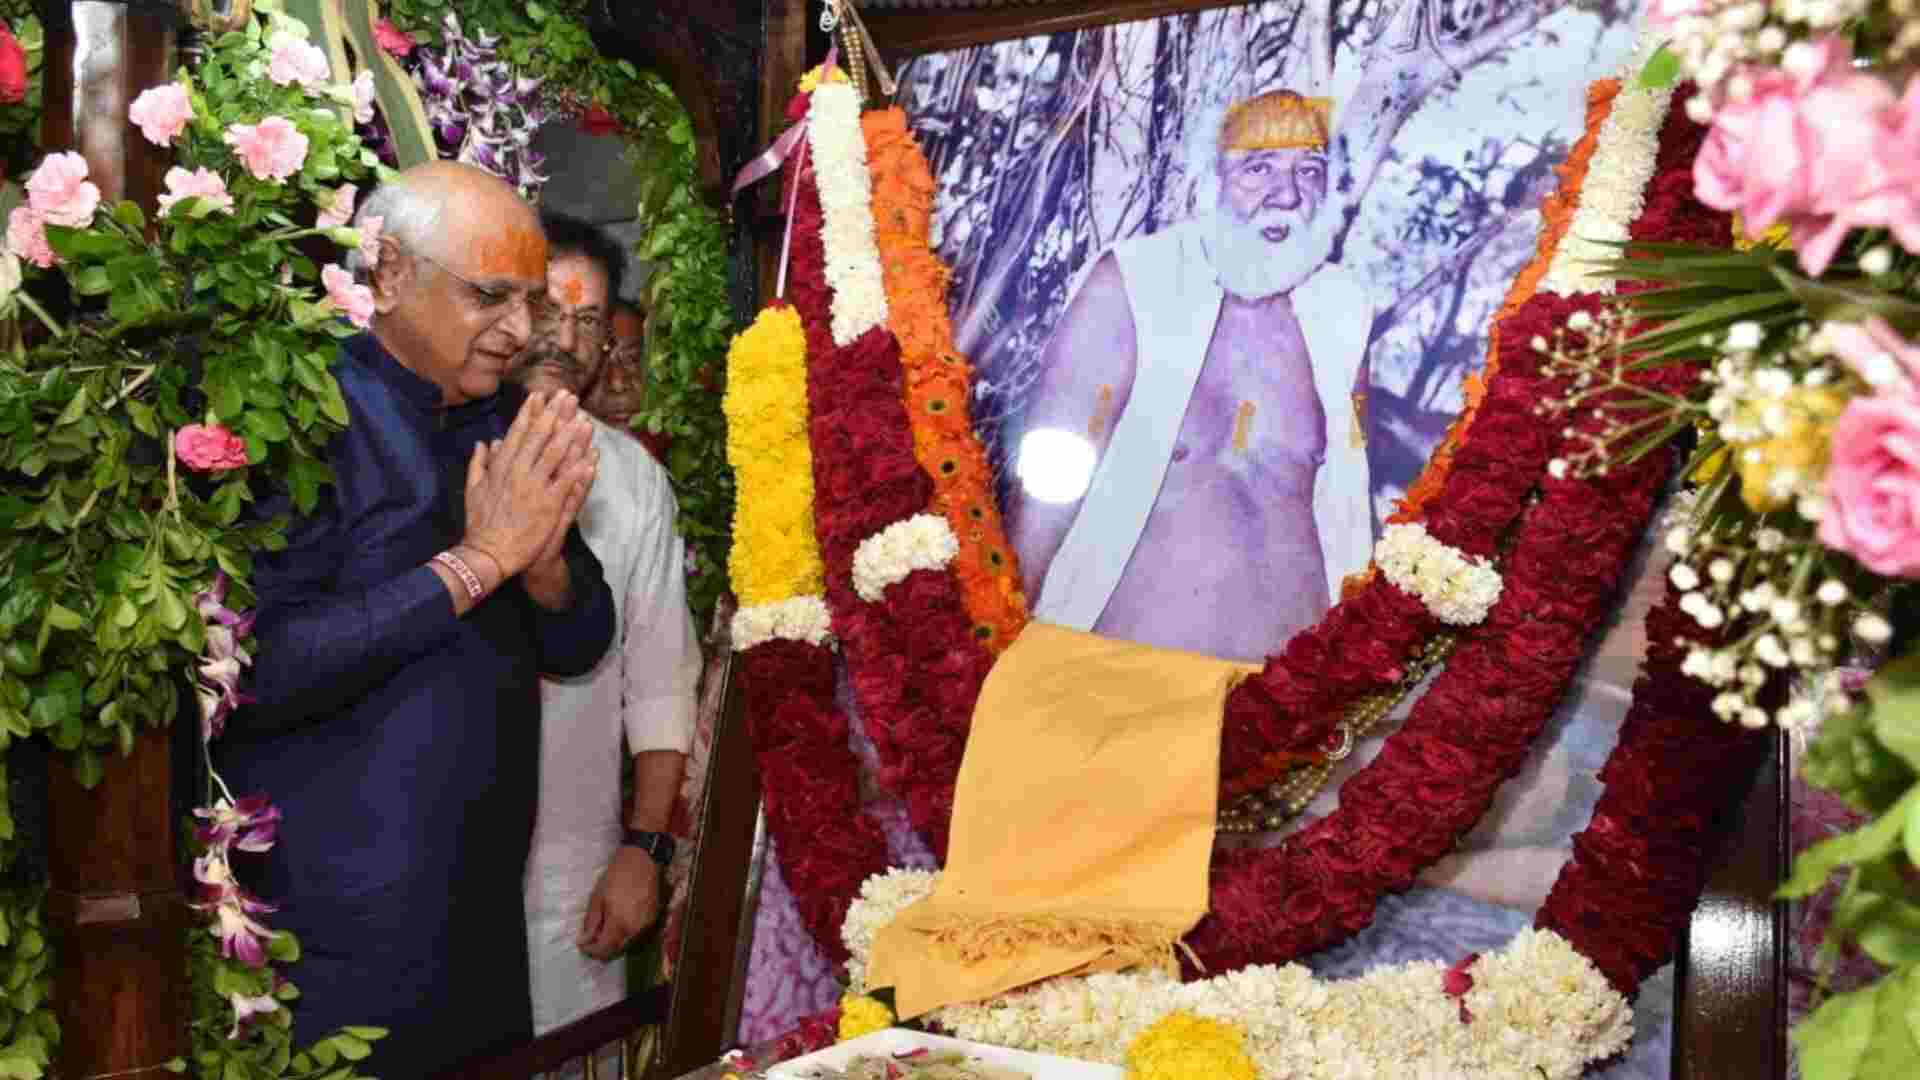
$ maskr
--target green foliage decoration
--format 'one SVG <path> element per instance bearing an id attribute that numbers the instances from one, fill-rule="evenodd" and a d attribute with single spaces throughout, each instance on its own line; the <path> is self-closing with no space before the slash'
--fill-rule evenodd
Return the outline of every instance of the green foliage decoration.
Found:
<path id="1" fill-rule="evenodd" d="M 208 646 L 194 598 L 222 572 L 233 580 L 227 603 L 248 608 L 251 552 L 280 547 L 284 521 L 257 521 L 245 512 L 258 494 L 283 485 L 307 509 L 330 477 L 321 450 L 349 418 L 331 371 L 339 340 L 352 331 L 323 296 L 313 255 L 358 242 L 354 231 L 313 229 L 314 208 L 344 182 L 368 183 L 380 168 L 322 96 L 265 79 L 265 36 L 287 24 L 271 0 L 260 0 L 247 27 L 207 41 L 200 62 L 176 77 L 189 91 L 193 117 L 173 145 L 180 167 L 219 173 L 234 203 L 229 211 L 204 198 L 186 198 L 152 218 L 133 202 L 103 203 L 86 228 L 45 227 L 59 264 L 0 296 L 0 317 L 18 318 L 32 333 L 0 358 L 0 737 L 0 750 L 18 739 L 46 738 L 88 787 L 101 780 L 105 755 L 129 752 L 138 731 L 199 719 L 174 716 L 180 678 Z M 237 1025 L 231 995 L 296 999 L 298 991 L 271 970 L 221 956 L 210 927 L 191 930 L 192 1055 L 171 1068 L 211 1078 L 352 1077 L 377 1029 L 350 1029 L 294 1051 L 289 1011 L 280 1007 Z M 59 1036 L 47 1005 L 47 947 L 36 889 L 0 889 L 0 1076 L 41 1077 Z M 291 120 L 309 144 L 299 171 L 284 182 L 253 178 L 226 143 L 228 129 L 271 116 Z M 173 435 L 192 424 L 221 424 L 245 441 L 247 463 L 222 472 L 194 472 L 174 457 Z M 282 931 L 267 950 L 282 963 L 298 955 L 298 942 Z M 13 861 L 12 822 L 0 816 L 0 857 Z"/>

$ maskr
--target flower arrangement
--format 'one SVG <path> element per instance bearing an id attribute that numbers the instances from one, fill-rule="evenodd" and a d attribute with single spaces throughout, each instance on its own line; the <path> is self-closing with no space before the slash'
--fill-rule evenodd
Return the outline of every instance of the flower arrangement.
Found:
<path id="1" fill-rule="evenodd" d="M 542 80 L 520 73 L 500 55 L 500 38 L 484 30 L 464 34 L 457 13 L 448 10 L 442 22 L 440 45 L 414 49 L 416 82 L 438 141 L 450 156 L 485 169 L 512 182 L 529 200 L 536 199 L 545 179 L 541 155 L 530 148 L 534 137 L 549 117 L 538 93 Z"/>
<path id="2" fill-rule="evenodd" d="M 1685 109 L 1707 127 L 1680 183 L 1705 205 L 1738 215 L 1747 240 L 1736 253 L 1704 248 L 1695 236 L 1657 245 L 1638 235 L 1593 272 L 1654 282 L 1531 343 L 1569 386 L 1546 410 L 1560 416 L 1598 409 L 1605 421 L 1557 458 L 1555 469 L 1577 475 L 1612 469 L 1689 440 L 1685 510 L 1663 535 L 1673 562 L 1668 623 L 1650 637 L 1680 676 L 1671 692 L 1696 697 L 1728 728 L 1779 726 L 1807 740 L 1807 776 L 1863 815 L 1863 824 L 1804 851 L 1781 895 L 1806 896 L 1844 880 L 1824 952 L 1829 969 L 1841 949 L 1857 947 L 1888 972 L 1881 981 L 1827 997 L 1794 1034 L 1803 1072 L 1816 1078 L 1892 1075 L 1876 1047 L 1908 1044 L 1885 1020 L 1920 1002 L 1914 971 L 1917 938 L 1904 916 L 1920 899 L 1911 875 L 1920 853 L 1912 842 L 1920 766 L 1909 732 L 1920 710 L 1911 624 L 1920 548 L 1920 348 L 1920 258 L 1920 79 L 1911 77 L 1920 13 L 1906 0 L 1739 4 L 1700 0 L 1658 6 L 1653 17 L 1670 39 L 1640 77 L 1651 88 L 1688 76 L 1702 87 Z M 1668 371 L 1692 372 L 1698 379 L 1659 391 L 1620 392 L 1624 382 Z M 1851 674 L 1860 658 L 1893 655 L 1863 688 Z M 1622 845 L 1633 821 L 1610 822 L 1597 809 L 1594 827 Z"/>
<path id="3" fill-rule="evenodd" d="M 210 41 L 195 68 L 137 95 L 126 118 L 151 143 L 172 148 L 177 160 L 153 218 L 130 202 L 108 202 L 79 154 L 51 154 L 34 169 L 8 219 L 0 313 L 25 325 L 0 360 L 0 471 L 8 486 L 0 521 L 0 631 L 9 648 L 0 680 L 0 723 L 9 738 L 45 735 L 86 786 L 100 782 L 104 755 L 171 721 L 181 673 L 193 683 L 203 738 L 214 738 L 235 705 L 249 650 L 247 569 L 252 551 L 276 543 L 283 523 L 242 516 L 257 492 L 282 487 L 309 510 L 329 476 L 319 449 L 349 418 L 329 369 L 360 295 L 321 284 L 337 266 L 317 267 L 301 241 L 357 248 L 365 235 L 318 219 L 344 182 L 365 181 L 376 172 L 372 156 L 328 102 L 354 99 L 353 87 L 329 81 L 300 22 L 263 0 L 243 28 Z M 190 936 L 193 1057 L 170 1068 L 211 1076 L 353 1071 L 379 1030 L 352 1028 L 295 1050 L 290 1007 L 298 993 L 271 965 L 298 957 L 298 942 L 262 921 L 272 911 L 235 878 L 232 853 L 270 846 L 279 815 L 264 796 L 234 797 L 215 779 L 200 809 L 195 871 L 205 923 Z M 39 1075 L 51 1030 L 39 993 L 24 995 L 3 1056 L 23 1075 Z M 7 895 L 7 926 L 31 927 L 38 918 Z"/>
<path id="4" fill-rule="evenodd" d="M 1548 465 L 1605 433 L 1605 414 L 1561 419 L 1535 407 L 1570 390 L 1576 380 L 1539 349 L 1508 346 L 1430 484 L 1400 549 L 1456 552 L 1461 569 L 1504 552 L 1497 595 L 1481 620 L 1461 629 L 1448 666 L 1376 760 L 1342 788 L 1341 809 L 1271 849 L 1218 855 L 1212 874 L 1212 912 L 1187 939 L 1196 970 L 1240 972 L 1289 961 L 1365 927 L 1381 894 L 1405 887 L 1477 820 L 1499 782 L 1519 767 L 1563 692 L 1671 473 L 1672 455 L 1651 453 L 1601 473 Z M 1625 1040 L 1624 998 L 1670 954 L 1701 887 L 1708 826 L 1765 745 L 1740 726 L 1718 723 L 1681 669 L 1683 652 L 1651 650 L 1621 743 L 1602 775 L 1608 790 L 1538 918 L 1539 931 L 1508 946 L 1535 974 L 1557 970 L 1537 942 L 1556 942 L 1597 988 L 1579 1035 L 1556 1031 L 1549 1047 L 1530 1050 L 1513 1075 L 1571 1075 Z M 881 754 L 882 782 L 908 784 L 910 811 L 951 798 L 951 785 L 900 773 L 898 763 L 947 753 L 965 717 L 896 705 L 940 683 L 913 665 L 913 653 L 946 640 L 915 622 L 892 654 L 856 645 L 880 620 L 849 586 L 851 557 L 863 539 L 916 512 L 926 492 L 902 440 L 913 428 L 900 412 L 895 341 L 870 331 L 845 347 L 835 343 L 822 241 L 821 204 L 806 168 L 796 170 L 793 301 L 809 337 L 809 404 L 815 463 L 816 521 L 827 571 L 827 593 L 865 719 Z M 1274 756 L 1319 748 L 1345 711 L 1393 689 L 1449 632 L 1415 591 L 1398 586 L 1383 569 L 1230 695 L 1221 752 L 1226 785 Z M 1612 205 L 1641 207 L 1622 233 L 1634 243 L 1731 240 L 1731 219 L 1696 202 L 1689 178 L 1704 131 L 1663 88 L 1645 99 L 1663 117 L 1658 125 L 1616 123 L 1617 138 L 1600 138 L 1619 92 L 1604 86 L 1591 96 L 1585 158 L 1563 171 L 1558 214 L 1498 328 L 1501 341 L 1530 343 L 1584 314 L 1594 335 L 1609 295 L 1547 280 L 1558 242 L 1578 212 L 1583 179 L 1624 176 Z M 1476 1026 L 1508 999 L 1484 996 L 1483 957 L 1433 969 L 1421 993 L 1451 1028 Z M 1597 394 L 1611 404 L 1639 395 L 1691 393 L 1697 371 L 1634 369 Z M 882 594 L 886 608 L 918 581 L 933 613 L 951 611 L 951 581 L 920 570 Z M 1683 615 L 1677 590 L 1649 619 L 1655 634 Z M 851 896 L 813 895 L 794 887 L 803 906 L 855 908 Z M 860 919 L 851 916 L 838 948 L 858 950 Z M 948 681 L 969 704 L 978 683 Z M 1692 784 L 1673 779 L 1672 762 L 1689 776 L 1717 778 Z M 1647 287 L 1633 282 L 1615 291 L 1636 297 Z M 880 877 L 896 891 L 912 878 Z"/>
<path id="5" fill-rule="evenodd" d="M 1360 978 L 1321 983 L 1302 965 L 1260 965 L 1185 983 L 1158 971 L 1057 978 L 981 1002 L 942 1007 L 924 1019 L 959 1038 L 1128 1066 L 1131 1075 L 1146 1077 L 1323 1077 L 1445 1075 L 1570 1078 L 1623 1049 L 1631 1037 L 1632 1009 L 1592 962 L 1552 930 L 1528 930 L 1497 952 L 1470 958 L 1451 971 L 1438 961 L 1423 961 L 1379 968 Z M 861 993 L 874 934 L 904 908 L 930 894 L 938 881 L 933 872 L 893 870 L 864 884 L 844 927 L 853 992 Z"/>
<path id="6" fill-rule="evenodd" d="M 863 540 L 855 552 L 851 568 L 854 589 L 861 599 L 872 602 L 881 600 L 887 587 L 902 582 L 916 570 L 943 570 L 959 552 L 958 541 L 944 518 L 931 514 L 919 514 L 893 524 Z"/>

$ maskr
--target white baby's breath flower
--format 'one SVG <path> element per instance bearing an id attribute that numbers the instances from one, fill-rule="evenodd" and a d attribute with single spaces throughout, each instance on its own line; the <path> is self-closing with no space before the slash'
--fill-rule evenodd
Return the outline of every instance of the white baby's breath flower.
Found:
<path id="1" fill-rule="evenodd" d="M 1877 276 L 1889 273 L 1892 268 L 1892 253 L 1890 248 L 1884 245 L 1879 245 L 1862 254 L 1859 263 L 1861 270 L 1867 274 Z"/>
<path id="2" fill-rule="evenodd" d="M 1758 323 L 1750 321 L 1742 321 L 1731 326 L 1727 331 L 1724 346 L 1731 351 L 1749 352 L 1758 348 L 1763 341 L 1764 331 Z"/>
<path id="3" fill-rule="evenodd" d="M 1714 582 L 1720 584 L 1725 584 L 1731 581 L 1735 572 L 1734 564 L 1728 559 L 1724 557 L 1715 558 L 1709 565 L 1708 570 L 1709 575 Z"/>
<path id="4" fill-rule="evenodd" d="M 1681 562 L 1676 562 L 1669 571 L 1669 579 L 1675 587 L 1683 591 L 1690 591 L 1696 589 L 1700 583 L 1699 576 L 1691 565 Z"/>
<path id="5" fill-rule="evenodd" d="M 1855 634 L 1864 642 L 1875 645 L 1883 644 L 1890 639 L 1892 632 L 1891 624 L 1883 617 L 1876 613 L 1868 612 L 1861 615 L 1854 621 L 1853 628 Z"/>
<path id="6" fill-rule="evenodd" d="M 1833 607 L 1845 602 L 1848 597 L 1849 593 L 1845 585 L 1836 579 L 1828 579 L 1819 588 L 1816 593 L 1816 599 L 1824 606 Z"/>

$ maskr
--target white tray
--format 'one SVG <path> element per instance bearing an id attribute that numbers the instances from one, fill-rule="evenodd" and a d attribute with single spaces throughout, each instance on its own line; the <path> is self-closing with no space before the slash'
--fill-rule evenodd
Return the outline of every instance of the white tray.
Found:
<path id="1" fill-rule="evenodd" d="M 861 1055 L 893 1055 L 919 1050 L 960 1052 L 979 1062 L 1025 1071 L 1037 1080 L 1123 1080 L 1123 1071 L 1120 1067 L 1049 1055 L 1020 1051 L 898 1028 L 889 1028 L 771 1067 L 767 1074 L 770 1080 L 802 1080 L 812 1075 L 814 1067 L 844 1068 L 854 1057 Z"/>

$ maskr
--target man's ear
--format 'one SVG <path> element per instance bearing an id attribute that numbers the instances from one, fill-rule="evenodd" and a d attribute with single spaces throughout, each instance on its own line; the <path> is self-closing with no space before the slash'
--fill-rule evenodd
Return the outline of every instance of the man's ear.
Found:
<path id="1" fill-rule="evenodd" d="M 407 288 L 411 286 L 414 276 L 414 260 L 404 254 L 396 240 L 390 236 L 382 236 L 379 241 L 379 260 L 371 275 L 371 286 L 374 297 L 376 313 L 384 315 L 392 312 Z"/>

